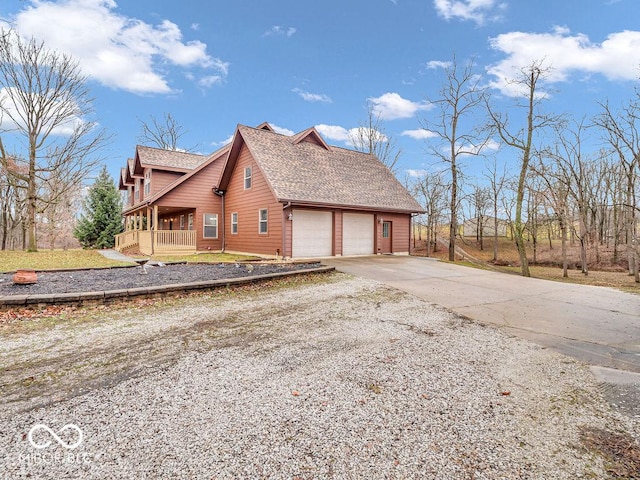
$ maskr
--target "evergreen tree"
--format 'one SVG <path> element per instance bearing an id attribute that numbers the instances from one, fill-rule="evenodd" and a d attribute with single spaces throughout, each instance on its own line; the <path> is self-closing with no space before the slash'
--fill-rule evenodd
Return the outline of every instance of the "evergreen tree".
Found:
<path id="1" fill-rule="evenodd" d="M 122 202 L 118 191 L 107 169 L 103 167 L 95 182 L 89 189 L 87 197 L 83 203 L 83 214 L 74 231 L 74 235 L 84 248 L 113 248 L 115 240 L 115 235 L 123 231 L 122 212 Z"/>

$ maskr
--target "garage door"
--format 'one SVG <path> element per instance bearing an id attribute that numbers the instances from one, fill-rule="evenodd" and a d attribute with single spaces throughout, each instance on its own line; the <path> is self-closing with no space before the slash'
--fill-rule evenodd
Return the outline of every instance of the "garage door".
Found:
<path id="1" fill-rule="evenodd" d="M 292 243 L 293 257 L 309 257 L 332 256 L 333 221 L 331 212 L 327 212 L 308 210 L 297 210 L 293 210 Z"/>
<path id="2" fill-rule="evenodd" d="M 362 255 L 373 254 L 374 244 L 374 216 L 370 214 L 355 214 L 343 213 L 343 255 Z"/>

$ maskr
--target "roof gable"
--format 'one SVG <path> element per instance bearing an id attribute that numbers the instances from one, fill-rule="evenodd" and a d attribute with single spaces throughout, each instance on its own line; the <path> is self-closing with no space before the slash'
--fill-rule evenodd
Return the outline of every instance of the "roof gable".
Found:
<path id="1" fill-rule="evenodd" d="M 332 205 L 406 212 L 419 212 L 423 209 L 389 170 L 373 155 L 327 145 L 322 139 L 322 146 L 314 141 L 322 138 L 313 128 L 291 137 L 264 130 L 239 125 L 222 175 L 220 189 L 226 189 L 242 146 L 246 145 L 260 168 L 278 201 L 322 205 Z"/>
<path id="2" fill-rule="evenodd" d="M 322 147 L 328 150 L 330 149 L 322 137 L 317 131 L 314 126 L 308 129 L 293 136 L 292 139 L 293 143 L 296 144 L 303 142 L 311 143 Z"/>
<path id="3" fill-rule="evenodd" d="M 223 160 L 227 155 L 231 145 L 226 145 L 208 156 L 205 161 L 186 174 L 180 177 L 155 194 L 151 197 L 147 199 L 147 202 L 151 204 L 157 201 L 168 193 L 174 190 L 194 176 L 198 174 L 202 170 L 213 163 L 218 162 L 217 168 L 219 176 L 221 174 L 224 166 L 224 162 Z M 211 185 L 212 189 L 217 185 Z"/>

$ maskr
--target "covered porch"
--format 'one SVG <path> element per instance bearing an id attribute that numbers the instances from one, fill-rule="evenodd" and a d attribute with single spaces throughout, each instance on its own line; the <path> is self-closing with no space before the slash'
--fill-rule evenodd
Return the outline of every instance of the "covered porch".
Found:
<path id="1" fill-rule="evenodd" d="M 136 250 L 144 255 L 175 254 L 189 254 L 196 253 L 196 232 L 194 228 L 194 221 L 195 209 L 189 209 L 158 206 L 156 205 L 125 211 L 125 231 L 115 236 L 115 249 L 121 252 L 127 250 Z"/>

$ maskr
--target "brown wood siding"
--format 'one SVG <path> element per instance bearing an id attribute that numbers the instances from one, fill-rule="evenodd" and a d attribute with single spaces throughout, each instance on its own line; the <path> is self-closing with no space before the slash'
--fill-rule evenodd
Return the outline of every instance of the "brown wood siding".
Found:
<path id="1" fill-rule="evenodd" d="M 392 253 L 403 252 L 401 253 L 409 252 L 410 240 L 410 223 L 411 215 L 409 214 L 378 213 L 376 216 L 376 226 L 375 251 L 380 253 L 382 238 L 382 224 L 378 221 L 381 219 L 392 222 L 391 240 Z"/>
<path id="2" fill-rule="evenodd" d="M 226 249 L 232 251 L 244 252 L 271 255 L 276 255 L 277 250 L 283 254 L 282 235 L 282 211 L 283 205 L 276 201 L 263 175 L 247 147 L 243 145 L 236 164 L 230 178 L 225 197 L 225 220 L 227 224 Z M 268 233 L 259 235 L 259 209 L 268 209 Z M 250 166 L 252 170 L 252 188 L 244 190 L 244 169 Z M 238 235 L 230 235 L 231 215 L 234 211 L 238 213 Z"/>
<path id="3" fill-rule="evenodd" d="M 176 172 L 170 172 L 159 170 L 153 170 L 151 174 L 151 195 L 156 194 L 168 185 L 174 182 L 184 174 Z"/>
<path id="4" fill-rule="evenodd" d="M 182 183 L 162 197 L 156 204 L 160 207 L 164 207 L 188 209 L 195 209 L 194 220 L 194 228 L 196 232 L 196 247 L 198 251 L 213 250 L 220 250 L 222 246 L 222 227 L 223 223 L 221 201 L 220 197 L 214 194 L 212 190 L 218 180 L 219 170 L 212 164 L 204 168 L 197 174 Z M 204 220 L 202 216 L 206 213 L 218 214 L 218 239 L 203 239 Z"/>

